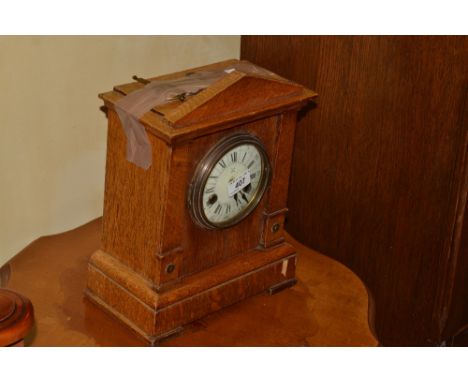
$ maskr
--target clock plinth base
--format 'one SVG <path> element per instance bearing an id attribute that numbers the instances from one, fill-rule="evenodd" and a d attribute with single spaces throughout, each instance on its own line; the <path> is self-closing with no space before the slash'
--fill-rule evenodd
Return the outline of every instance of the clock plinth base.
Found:
<path id="1" fill-rule="evenodd" d="M 110 255 L 100 250 L 96 251 L 92 256 L 89 263 L 87 297 L 92 301 L 128 326 L 152 344 L 181 330 L 183 326 L 208 314 L 262 292 L 292 286 L 295 281 L 296 254 L 293 247 L 285 242 L 273 248 L 252 250 L 207 270 L 188 277 L 162 291 L 156 291 L 150 283 Z"/>

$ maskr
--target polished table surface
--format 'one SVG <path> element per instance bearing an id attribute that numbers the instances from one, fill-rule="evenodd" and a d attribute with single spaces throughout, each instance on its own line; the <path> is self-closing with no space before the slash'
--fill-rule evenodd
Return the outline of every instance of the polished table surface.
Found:
<path id="1" fill-rule="evenodd" d="M 274 295 L 261 294 L 212 314 L 187 326 L 182 333 L 161 342 L 160 346 L 376 346 L 377 342 L 369 329 L 368 318 L 368 299 L 366 290 L 359 278 L 343 265 L 305 247 L 288 237 L 298 250 L 297 285 Z M 97 219 L 83 226 L 62 234 L 40 238 L 32 243 L 10 261 L 11 274 L 7 287 L 28 297 L 34 305 L 36 321 L 35 328 L 24 342 L 31 346 L 144 346 L 144 342 L 131 331 L 84 298 L 86 279 L 87 260 L 93 251 L 99 248 L 101 220 Z"/>

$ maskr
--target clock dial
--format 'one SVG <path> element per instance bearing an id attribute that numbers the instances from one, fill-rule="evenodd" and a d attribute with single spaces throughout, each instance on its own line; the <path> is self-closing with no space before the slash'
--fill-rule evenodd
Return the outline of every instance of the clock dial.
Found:
<path id="1" fill-rule="evenodd" d="M 210 174 L 204 188 L 203 197 L 203 210 L 205 215 L 210 222 L 217 223 L 222 223 L 232 219 L 246 210 L 256 194 L 263 174 L 263 159 L 257 147 L 251 144 L 242 144 L 226 152 L 215 165 Z"/>
<path id="2" fill-rule="evenodd" d="M 193 185 L 194 191 L 189 199 L 192 209 L 192 215 L 197 223 L 207 228 L 223 228 L 235 224 L 244 218 L 256 207 L 264 192 L 268 181 L 270 168 L 267 155 L 260 141 L 255 137 L 245 134 L 239 134 L 221 142 L 211 150 L 198 166 Z"/>

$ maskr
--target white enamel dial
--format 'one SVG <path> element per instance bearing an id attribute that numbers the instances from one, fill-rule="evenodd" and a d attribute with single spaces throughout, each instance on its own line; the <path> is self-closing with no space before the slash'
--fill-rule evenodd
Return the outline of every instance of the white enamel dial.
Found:
<path id="1" fill-rule="evenodd" d="M 253 211 L 261 199 L 269 182 L 270 166 L 267 154 L 261 141 L 253 135 L 240 133 L 221 140 L 211 148 L 197 166 L 194 177 L 189 189 L 188 201 L 192 217 L 199 226 L 210 229 L 225 228 L 238 223 Z"/>
<path id="2" fill-rule="evenodd" d="M 227 152 L 216 164 L 209 175 L 203 191 L 203 210 L 206 217 L 211 223 L 223 223 L 234 218 L 245 210 L 250 204 L 258 191 L 259 183 L 262 178 L 263 164 L 263 160 L 257 147 L 251 144 L 242 144 Z"/>

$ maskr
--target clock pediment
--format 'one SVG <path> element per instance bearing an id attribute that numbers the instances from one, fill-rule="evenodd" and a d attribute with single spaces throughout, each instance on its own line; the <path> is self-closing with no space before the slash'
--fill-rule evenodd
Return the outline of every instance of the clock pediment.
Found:
<path id="1" fill-rule="evenodd" d="M 170 111 L 165 117 L 174 128 L 178 128 L 210 121 L 222 118 L 231 118 L 251 112 L 261 111 L 262 108 L 274 105 L 280 108 L 291 97 L 300 96 L 304 88 L 293 83 L 273 80 L 242 73 L 233 72 L 227 76 L 198 94 L 175 109 Z"/>
<path id="2" fill-rule="evenodd" d="M 173 74 L 168 76 L 155 77 L 148 80 L 151 84 L 155 84 L 159 81 L 179 81 L 192 76 L 197 73 L 219 73 L 219 77 L 199 91 L 192 93 L 182 91 L 169 99 L 154 106 L 139 119 L 144 125 L 148 132 L 152 133 L 168 142 L 210 133 L 216 130 L 217 125 L 221 129 L 232 121 L 254 119 L 261 116 L 280 112 L 289 108 L 300 108 L 307 101 L 318 96 L 315 92 L 246 61 L 229 60 L 223 62 Z M 145 84 L 137 82 L 116 86 L 112 92 L 105 93 L 100 95 L 108 107 L 113 107 L 118 100 L 125 96 L 145 88 Z"/>

